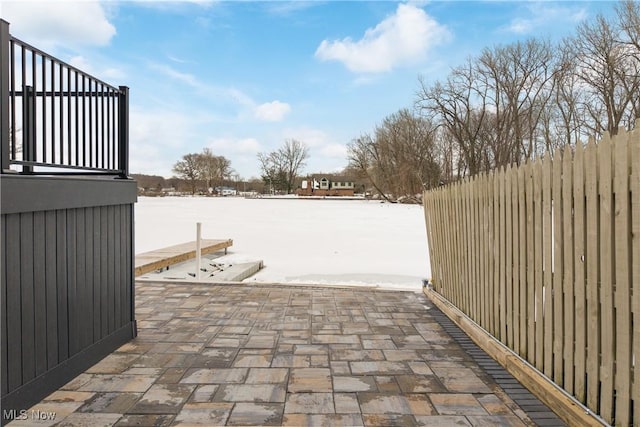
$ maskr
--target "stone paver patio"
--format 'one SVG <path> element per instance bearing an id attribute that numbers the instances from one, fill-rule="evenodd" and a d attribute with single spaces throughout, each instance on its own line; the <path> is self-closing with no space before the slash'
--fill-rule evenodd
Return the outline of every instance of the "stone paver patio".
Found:
<path id="1" fill-rule="evenodd" d="M 557 425 L 559 420 L 541 408 L 542 419 L 531 418 L 452 336 L 436 319 L 436 309 L 422 293 L 360 288 L 307 287 L 250 284 L 242 285 L 164 284 L 138 283 L 136 308 L 139 335 L 31 409 L 56 412 L 55 421 L 39 422 L 35 425 L 85 426 L 254 425 L 327 425 L 488 426 Z M 13 421 L 10 426 L 26 425 L 20 421 Z"/>

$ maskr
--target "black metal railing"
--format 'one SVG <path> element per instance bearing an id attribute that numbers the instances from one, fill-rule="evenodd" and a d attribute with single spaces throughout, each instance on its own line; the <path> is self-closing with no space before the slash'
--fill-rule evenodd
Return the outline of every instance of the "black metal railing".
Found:
<path id="1" fill-rule="evenodd" d="M 12 36 L 9 31 L 9 23 L 0 19 L 0 132 L 2 173 L 45 174 L 96 174 L 128 176 L 128 88 L 124 86 L 114 87 Z"/>

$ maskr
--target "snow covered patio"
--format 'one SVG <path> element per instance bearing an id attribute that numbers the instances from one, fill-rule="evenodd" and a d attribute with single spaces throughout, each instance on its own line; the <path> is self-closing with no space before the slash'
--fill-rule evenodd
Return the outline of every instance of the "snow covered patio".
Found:
<path id="1" fill-rule="evenodd" d="M 15 421 L 9 425 L 115 425 L 119 426 L 218 425 L 406 425 L 434 426 L 461 425 L 481 426 L 562 425 L 561 421 L 453 325 L 421 292 L 354 287 L 298 286 L 256 283 L 229 285 L 137 282 L 136 310 L 139 335 L 29 410 L 26 415 L 55 412 L 55 421 Z"/>

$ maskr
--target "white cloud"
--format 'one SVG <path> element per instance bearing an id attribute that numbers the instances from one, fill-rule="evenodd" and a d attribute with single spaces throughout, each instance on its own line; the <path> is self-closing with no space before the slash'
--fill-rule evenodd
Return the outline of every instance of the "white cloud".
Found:
<path id="1" fill-rule="evenodd" d="M 254 138 L 242 138 L 238 139 L 232 138 L 216 138 L 209 141 L 207 145 L 215 154 L 226 155 L 233 155 L 235 154 L 255 156 L 261 150 L 261 146 L 258 140 Z"/>
<path id="2" fill-rule="evenodd" d="M 328 135 L 322 130 L 305 127 L 299 127 L 297 128 L 288 128 L 283 130 L 282 140 L 295 139 L 305 144 L 310 148 L 323 146 L 330 143 L 331 141 Z"/>
<path id="3" fill-rule="evenodd" d="M 116 33 L 116 28 L 109 22 L 103 5 L 97 1 L 83 1 L 79 2 L 61 1 L 11 1 L 2 0 L 2 17 L 11 24 L 11 33 L 25 41 L 47 49 L 62 45 L 66 46 L 89 45 L 107 45 Z"/>
<path id="4" fill-rule="evenodd" d="M 323 61 L 336 60 L 344 63 L 347 68 L 354 72 L 375 73 L 389 71 L 399 65 L 417 62 L 423 60 L 430 48 L 449 39 L 450 33 L 446 26 L 440 24 L 431 17 L 423 10 L 413 4 L 399 4 L 395 13 L 385 19 L 373 28 L 368 29 L 360 40 L 354 42 L 350 37 L 340 40 L 332 41 L 324 40 L 317 49 L 315 53 L 316 57 Z"/>
<path id="5" fill-rule="evenodd" d="M 283 120 L 286 115 L 292 110 L 289 104 L 277 100 L 270 102 L 261 104 L 255 108 L 255 117 L 261 120 L 271 122 L 277 122 Z"/>
<path id="6" fill-rule="evenodd" d="M 347 159 L 347 147 L 343 144 L 332 143 L 324 146 L 320 148 L 319 153 L 324 157 L 342 159 Z"/>
<path id="7" fill-rule="evenodd" d="M 518 34 L 526 34 L 531 33 L 544 27 L 559 25 L 563 23 L 567 23 L 575 24 L 587 18 L 587 13 L 585 8 L 558 6 L 551 5 L 545 2 L 536 2 L 538 3 L 527 4 L 525 9 L 526 13 L 526 17 L 518 17 L 514 18 L 500 30 Z"/>
<path id="8" fill-rule="evenodd" d="M 111 81 L 116 81 L 114 82 L 123 81 L 126 77 L 126 73 L 122 70 L 118 68 L 112 67 L 97 69 L 83 56 L 80 55 L 69 58 L 68 62 L 69 64 L 89 74 L 110 82 Z"/>

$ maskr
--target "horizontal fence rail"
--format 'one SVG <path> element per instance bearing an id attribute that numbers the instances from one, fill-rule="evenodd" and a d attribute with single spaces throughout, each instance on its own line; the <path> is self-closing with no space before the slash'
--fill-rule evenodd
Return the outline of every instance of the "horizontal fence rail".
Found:
<path id="1" fill-rule="evenodd" d="M 0 21 L 0 58 L 2 69 L 0 88 L 2 99 L 2 170 L 7 173 L 10 169 L 23 173 L 94 173 L 126 176 L 128 172 L 128 88 L 112 86 L 10 35 L 8 22 Z"/>
<path id="2" fill-rule="evenodd" d="M 633 131 L 570 148 L 529 164 L 481 175 L 425 193 L 424 204 L 434 289 L 479 325 L 608 423 L 622 426 L 640 425 L 640 223 L 640 120 Z"/>

